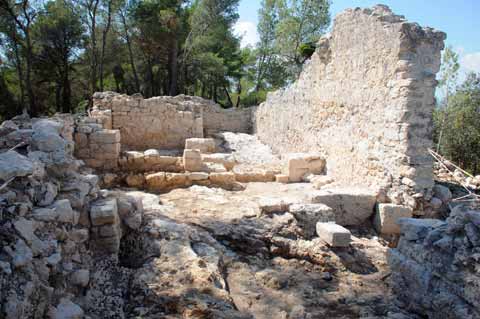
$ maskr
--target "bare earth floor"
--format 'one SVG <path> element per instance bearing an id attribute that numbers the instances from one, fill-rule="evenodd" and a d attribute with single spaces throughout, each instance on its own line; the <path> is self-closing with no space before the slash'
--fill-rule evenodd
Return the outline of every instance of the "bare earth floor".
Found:
<path id="1" fill-rule="evenodd" d="M 127 307 L 129 315 L 144 318 L 254 318 L 258 319 L 297 318 L 405 318 L 391 305 L 387 283 L 386 244 L 362 229 L 351 229 L 354 236 L 349 248 L 331 248 L 317 238 L 306 235 L 304 229 L 307 225 L 301 225 L 291 213 L 281 211 L 270 213 L 264 210 L 266 199 L 282 198 L 286 204 L 305 202 L 306 195 L 311 191 L 311 184 L 249 183 L 244 191 L 232 192 L 221 189 L 196 186 L 185 189 L 177 189 L 162 195 L 151 194 L 138 191 L 114 190 L 142 199 L 145 211 L 144 224 L 139 233 L 128 235 L 122 241 L 122 264 L 134 271 L 129 290 L 130 297 Z"/>

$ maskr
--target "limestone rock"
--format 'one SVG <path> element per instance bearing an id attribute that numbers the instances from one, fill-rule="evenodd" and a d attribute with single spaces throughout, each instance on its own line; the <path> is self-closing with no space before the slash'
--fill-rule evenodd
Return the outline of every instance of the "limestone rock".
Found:
<path id="1" fill-rule="evenodd" d="M 333 209 L 323 204 L 292 204 L 289 208 L 289 212 L 299 221 L 300 225 L 304 228 L 306 237 L 308 238 L 314 236 L 316 231 L 316 226 L 317 222 L 335 222 L 335 215 Z"/>
<path id="2" fill-rule="evenodd" d="M 289 182 L 289 178 L 288 175 L 284 174 L 276 174 L 275 177 L 275 182 L 280 183 L 287 183 Z"/>
<path id="3" fill-rule="evenodd" d="M 226 170 L 231 171 L 234 167 L 236 163 L 234 156 L 230 154 L 225 154 L 218 153 L 214 154 L 203 154 L 201 155 L 203 163 L 215 163 L 220 164 L 224 166 Z"/>
<path id="4" fill-rule="evenodd" d="M 71 280 L 73 284 L 81 287 L 85 287 L 89 285 L 88 284 L 90 279 L 90 274 L 89 270 L 85 269 L 80 269 L 76 271 L 71 275 Z"/>
<path id="5" fill-rule="evenodd" d="M 322 190 L 313 192 L 309 196 L 312 203 L 319 203 L 324 204 L 332 208 L 335 214 L 335 221 L 340 225 L 346 226 L 349 225 L 359 225 L 365 222 L 373 213 L 377 195 L 375 192 L 365 188 L 351 188 L 335 188 Z"/>
<path id="6" fill-rule="evenodd" d="M 286 173 L 288 173 L 290 182 L 301 182 L 304 176 L 308 174 L 319 174 L 323 173 L 326 163 L 325 159 L 321 154 L 305 153 L 294 153 L 286 155 L 286 160 L 288 164 L 286 169 Z"/>
<path id="7" fill-rule="evenodd" d="M 214 153 L 215 151 L 215 140 L 211 138 L 189 138 L 185 140 L 185 149 L 194 149 L 199 151 L 202 153 Z"/>
<path id="8" fill-rule="evenodd" d="M 408 240 L 413 241 L 425 238 L 430 230 L 443 224 L 443 222 L 439 220 L 435 219 L 420 219 L 406 218 L 402 218 L 397 221 L 400 226 L 401 233 L 404 238 Z"/>
<path id="9" fill-rule="evenodd" d="M 129 174 L 126 178 L 126 182 L 129 187 L 134 187 L 139 188 L 143 187 L 145 182 L 145 178 L 143 174 Z"/>
<path id="10" fill-rule="evenodd" d="M 452 194 L 449 188 L 445 186 L 438 184 L 436 184 L 433 188 L 434 196 L 439 199 L 444 203 L 448 203 L 452 198 Z"/>
<path id="11" fill-rule="evenodd" d="M 90 216 L 92 224 L 96 226 L 115 223 L 117 221 L 118 215 L 117 201 L 114 199 L 107 200 L 101 200 L 94 203 L 90 209 Z"/>
<path id="12" fill-rule="evenodd" d="M 349 247 L 351 240 L 351 234 L 349 230 L 341 226 L 334 223 L 324 223 L 318 222 L 316 225 L 316 230 L 319 237 L 328 244 L 333 247 Z"/>
<path id="13" fill-rule="evenodd" d="M 33 163 L 26 157 L 14 151 L 8 151 L 0 154 L 0 180 L 6 181 L 14 177 L 20 176 L 26 176 L 32 174 L 34 169 Z"/>
<path id="14" fill-rule="evenodd" d="M 201 154 L 199 150 L 193 149 L 185 149 L 183 155 L 183 163 L 185 170 L 191 172 L 195 172 L 202 171 L 203 166 L 201 165 L 203 164 Z"/>
<path id="15" fill-rule="evenodd" d="M 67 299 L 62 299 L 55 309 L 52 311 L 51 316 L 52 319 L 82 319 L 84 316 L 84 312 L 81 307 L 71 301 Z"/>
<path id="16" fill-rule="evenodd" d="M 410 218 L 413 216 L 413 212 L 411 208 L 403 206 L 392 204 L 379 204 L 378 203 L 374 220 L 374 224 L 377 231 L 382 234 L 400 234 L 400 227 L 397 221 L 401 218 Z"/>

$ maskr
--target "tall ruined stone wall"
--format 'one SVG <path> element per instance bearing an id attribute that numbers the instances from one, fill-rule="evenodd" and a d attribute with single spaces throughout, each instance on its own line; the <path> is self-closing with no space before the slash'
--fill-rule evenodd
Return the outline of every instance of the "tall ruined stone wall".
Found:
<path id="1" fill-rule="evenodd" d="M 432 113 L 434 105 L 435 75 L 439 70 L 445 34 L 407 21 L 403 17 L 394 15 L 386 6 L 377 6 L 372 9 L 350 9 L 338 15 L 335 20 L 332 33 L 319 41 L 316 51 L 296 82 L 286 89 L 270 94 L 265 102 L 254 111 L 254 130 L 261 140 L 280 153 L 291 152 L 322 151 L 326 153 L 328 174 L 333 176 L 339 182 L 388 188 L 396 183 L 398 187 L 403 176 L 404 186 L 420 190 L 431 187 L 433 183 L 432 172 L 432 160 L 426 150 L 432 143 Z"/>
<path id="2" fill-rule="evenodd" d="M 164 96 L 144 99 L 140 96 L 132 96 L 122 95 L 110 92 L 104 92 L 94 94 L 94 109 L 91 116 L 101 120 L 105 127 L 120 130 L 122 150 L 172 149 L 183 149 L 186 139 L 196 137 L 202 137 L 206 134 L 212 134 L 222 131 L 246 132 L 251 128 L 250 112 L 246 110 L 225 110 L 211 101 L 200 98 L 181 95 L 174 97 Z"/>

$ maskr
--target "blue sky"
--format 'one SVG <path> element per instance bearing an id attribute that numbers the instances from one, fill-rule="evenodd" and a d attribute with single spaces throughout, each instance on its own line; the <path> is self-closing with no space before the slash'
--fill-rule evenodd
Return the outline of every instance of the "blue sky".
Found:
<path id="1" fill-rule="evenodd" d="M 451 45 L 460 55 L 463 72 L 470 71 L 480 72 L 480 0 L 382 0 L 333 0 L 331 8 L 332 17 L 347 8 L 354 7 L 370 7 L 376 4 L 380 3 L 388 5 L 395 13 L 403 15 L 410 21 L 418 22 L 421 26 L 429 26 L 447 33 L 446 45 Z M 260 0 L 241 0 L 239 8 L 240 19 L 235 27 L 236 32 L 243 35 L 242 45 L 253 44 L 257 41 L 256 26 L 258 19 L 257 12 L 260 5 Z"/>

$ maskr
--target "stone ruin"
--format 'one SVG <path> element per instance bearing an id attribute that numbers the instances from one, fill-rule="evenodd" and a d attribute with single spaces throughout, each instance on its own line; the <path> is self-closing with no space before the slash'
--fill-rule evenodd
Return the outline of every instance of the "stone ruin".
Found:
<path id="1" fill-rule="evenodd" d="M 144 98 L 107 92 L 94 94 L 94 106 L 87 116 L 58 114 L 51 118 L 34 119 L 22 115 L 0 125 L 0 137 L 0 318 L 298 318 L 480 318 L 479 296 L 480 212 L 469 206 L 453 204 L 451 189 L 434 181 L 433 160 L 428 154 L 436 81 L 445 34 L 405 20 L 380 4 L 372 9 L 350 9 L 337 16 L 331 34 L 321 38 L 316 50 L 297 81 L 285 89 L 268 95 L 266 102 L 253 109 L 223 109 L 211 101 L 189 96 Z"/>

